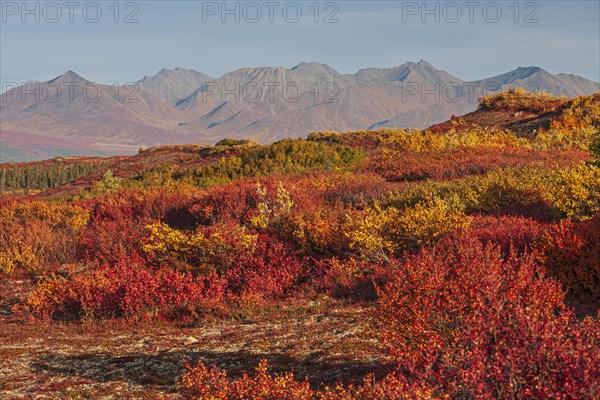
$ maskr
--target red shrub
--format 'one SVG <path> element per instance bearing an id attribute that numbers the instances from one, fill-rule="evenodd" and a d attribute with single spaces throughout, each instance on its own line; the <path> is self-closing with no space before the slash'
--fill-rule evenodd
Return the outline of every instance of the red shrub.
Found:
<path id="1" fill-rule="evenodd" d="M 181 206 L 191 204 L 194 198 L 192 195 L 184 192 L 173 193 L 157 190 L 132 188 L 110 193 L 92 200 L 83 201 L 82 204 L 86 204 L 92 211 L 93 218 L 99 220 L 114 220 L 126 218 L 138 221 L 152 221 L 164 219 L 167 214 L 172 210 Z"/>
<path id="2" fill-rule="evenodd" d="M 585 294 L 600 297 L 600 215 L 590 220 L 577 223 L 570 221 L 565 221 L 553 226 L 537 246 L 536 257 L 545 267 L 549 274 L 557 278 L 574 295 Z"/>
<path id="3" fill-rule="evenodd" d="M 229 184 L 222 185 L 210 188 L 197 199 L 191 207 L 190 210 L 196 217 L 200 224 L 208 225 L 217 222 L 234 222 L 240 224 L 247 224 L 256 212 L 258 200 L 256 184 L 256 180 L 244 180 Z"/>
<path id="4" fill-rule="evenodd" d="M 26 300 L 24 309 L 37 318 L 69 318 L 82 319 L 124 317 L 141 317 L 153 315 L 171 316 L 170 309 L 202 305 L 206 298 L 218 303 L 226 297 L 265 298 L 279 298 L 298 288 L 312 276 L 313 268 L 290 244 L 282 242 L 267 234 L 260 234 L 255 245 L 247 247 L 239 243 L 239 236 L 221 230 L 211 243 L 210 258 L 204 261 L 212 267 L 194 271 L 195 279 L 190 272 L 184 274 L 169 267 L 145 267 L 146 262 L 134 252 L 125 256 L 128 261 L 117 261 L 77 273 L 67 278 L 55 277 L 40 284 Z M 120 257 L 125 249 L 107 248 L 103 247 L 95 255 L 95 259 L 99 260 L 106 256 L 110 259 Z M 96 239 L 101 243 L 109 239 L 103 236 Z M 206 228 L 207 235 L 215 227 Z"/>
<path id="5" fill-rule="evenodd" d="M 90 262 L 112 264 L 119 262 L 137 261 L 141 258 L 140 247 L 141 240 L 147 233 L 145 227 L 158 221 L 163 221 L 179 228 L 194 226 L 195 221 L 188 211 L 193 201 L 193 197 L 185 193 L 172 193 L 147 190 L 129 189 L 112 193 L 88 202 L 87 206 L 93 211 L 89 225 L 81 233 L 77 241 L 78 254 L 82 261 Z"/>
<path id="6" fill-rule="evenodd" d="M 521 147 L 505 146 L 507 147 L 464 147 L 445 151 L 411 152 L 407 151 L 400 154 L 396 157 L 374 157 L 365 164 L 365 169 L 374 172 L 390 182 L 419 181 L 430 179 L 439 180 L 445 180 L 454 179 L 471 175 L 479 175 L 504 168 L 540 164 L 549 166 L 562 165 L 572 165 L 577 161 L 585 160 L 588 156 L 585 151 L 563 151 L 552 153 Z"/>
<path id="7" fill-rule="evenodd" d="M 318 288 L 333 297 L 372 301 L 377 299 L 377 287 L 381 287 L 390 280 L 388 265 L 376 265 L 356 259 L 340 260 L 334 259 L 321 260 L 316 263 L 319 269 L 318 275 L 321 277 L 318 282 Z"/>
<path id="8" fill-rule="evenodd" d="M 387 182 L 376 174 L 368 173 L 361 174 L 360 173 L 343 175 L 336 177 L 334 185 L 326 188 L 322 193 L 324 199 L 331 203 L 341 202 L 345 205 L 356 206 L 364 203 L 373 201 L 381 198 L 396 188 L 396 185 Z"/>
<path id="9" fill-rule="evenodd" d="M 547 226 L 531 219 L 521 217 L 505 216 L 496 217 L 479 215 L 474 217 L 468 230 L 468 234 L 478 239 L 483 243 L 497 245 L 504 255 L 508 255 L 511 249 L 520 254 L 531 251 L 536 242 L 546 230 Z"/>
<path id="10" fill-rule="evenodd" d="M 565 309 L 560 285 L 546 278 L 530 257 L 510 257 L 505 260 L 498 249 L 466 237 L 442 242 L 434 248 L 424 250 L 397 267 L 395 278 L 383 291 L 377 316 L 382 340 L 398 361 L 399 378 L 409 383 L 419 383 L 434 390 L 435 396 L 455 398 L 594 398 L 600 395 L 597 385 L 589 384 L 600 380 L 599 362 L 600 324 L 596 318 L 576 323 L 572 311 Z"/>
<path id="11" fill-rule="evenodd" d="M 163 269 L 156 271 L 134 264 L 119 263 L 112 266 L 104 266 L 74 274 L 68 278 L 54 276 L 39 285 L 24 302 L 22 310 L 30 313 L 34 317 L 40 319 L 56 318 L 63 319 L 84 319 L 122 317 L 151 317 L 165 312 L 168 308 L 188 304 L 199 305 L 207 298 L 217 302 L 223 295 L 219 280 L 213 276 L 202 279 L 193 278 L 190 274 L 185 275 L 169 269 Z"/>
<path id="12" fill-rule="evenodd" d="M 105 220 L 95 219 L 82 231 L 77 239 L 77 250 L 79 260 L 86 262 L 98 264 L 112 264 L 120 262 L 137 262 L 142 259 L 139 247 L 140 242 L 146 233 L 144 228 L 144 224 L 128 219 Z"/>
<path id="13" fill-rule="evenodd" d="M 310 267 L 309 263 L 289 244 L 280 241 L 268 234 L 260 234 L 256 246 L 251 252 L 244 254 L 239 254 L 231 260 L 224 260 L 220 263 L 217 260 L 216 265 L 222 265 L 218 272 L 227 282 L 228 291 L 234 294 L 255 295 L 260 295 L 268 297 L 280 297 L 286 294 L 300 283 L 308 278 Z"/>

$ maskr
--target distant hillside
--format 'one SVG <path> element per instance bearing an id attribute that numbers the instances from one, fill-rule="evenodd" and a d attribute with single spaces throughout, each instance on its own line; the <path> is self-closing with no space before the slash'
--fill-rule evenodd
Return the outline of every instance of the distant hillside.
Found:
<path id="1" fill-rule="evenodd" d="M 0 162 L 16 161 L 52 155 L 123 153 L 132 153 L 139 148 L 169 143 L 214 143 L 223 137 L 250 138 L 266 143 L 289 137 L 301 137 L 313 131 L 334 130 L 341 131 L 371 128 L 400 127 L 423 128 L 447 120 L 450 115 L 464 114 L 476 110 L 478 98 L 490 92 L 517 86 L 572 97 L 600 92 L 600 84 L 574 75 L 561 74 L 553 75 L 538 67 L 521 67 L 504 74 L 476 81 L 466 82 L 421 60 L 417 63 L 409 62 L 394 68 L 366 68 L 352 74 L 341 74 L 325 64 L 303 62 L 292 68 L 274 67 L 244 68 L 226 74 L 216 79 L 191 69 L 160 70 L 155 76 L 146 76 L 134 85 L 117 87 L 93 83 L 71 71 L 46 82 L 32 82 L 3 94 L 0 109 L 1 133 L 3 140 Z M 43 151 L 34 146 L 46 146 Z"/>
<path id="2" fill-rule="evenodd" d="M 175 104 L 177 100 L 188 96 L 197 88 L 206 82 L 212 81 L 214 79 L 207 75 L 192 69 L 178 68 L 171 70 L 163 68 L 156 75 L 150 76 L 146 76 L 142 79 L 136 82 L 140 90 L 150 93 L 166 101 L 171 104 Z"/>
<path id="3" fill-rule="evenodd" d="M 315 132 L 306 139 L 285 140 L 272 145 L 260 145 L 252 141 L 221 140 L 216 146 L 196 144 L 175 144 L 158 146 L 142 149 L 136 155 L 101 158 L 84 157 L 25 163 L 3 164 L 2 170 L 11 171 L 9 176 L 26 176 L 28 171 L 33 175 L 29 181 L 24 178 L 15 186 L 5 185 L 4 189 L 40 189 L 38 175 L 52 165 L 60 169 L 73 164 L 98 167 L 89 169 L 89 173 L 80 173 L 86 170 L 80 168 L 67 185 L 55 184 L 45 186 L 40 196 L 69 195 L 91 188 L 102 179 L 104 172 L 109 168 L 116 177 L 127 179 L 149 179 L 154 173 L 158 176 L 168 176 L 173 172 L 180 178 L 201 179 L 205 175 L 212 177 L 221 171 L 226 177 L 237 174 L 263 175 L 262 169 L 268 169 L 270 160 L 278 152 L 288 154 L 294 153 L 294 157 L 306 161 L 301 151 L 302 146 L 309 146 L 311 152 L 321 152 L 320 144 L 346 144 L 353 148 L 362 148 L 369 152 L 380 146 L 378 142 L 369 143 L 374 138 L 381 138 L 393 134 L 411 135 L 415 132 L 386 128 L 372 131 L 351 131 L 346 133 L 328 132 Z M 539 134 L 549 131 L 548 139 L 556 145 L 563 139 L 565 147 L 580 148 L 583 142 L 577 137 L 571 139 L 562 132 L 571 130 L 565 117 L 580 113 L 587 115 L 581 122 L 592 128 L 591 133 L 600 125 L 600 94 L 573 99 L 559 98 L 549 95 L 535 95 L 512 91 L 499 95 L 486 97 L 478 110 L 426 128 L 427 134 L 442 137 L 449 132 L 459 135 L 472 129 L 477 133 L 491 127 L 496 133 L 506 130 L 516 137 L 530 139 L 534 144 Z M 232 157 L 239 157 L 240 162 L 253 166 L 244 169 L 232 161 Z M 578 130 L 582 130 L 584 136 L 587 129 L 578 125 Z M 326 154 L 330 157 L 336 154 Z"/>

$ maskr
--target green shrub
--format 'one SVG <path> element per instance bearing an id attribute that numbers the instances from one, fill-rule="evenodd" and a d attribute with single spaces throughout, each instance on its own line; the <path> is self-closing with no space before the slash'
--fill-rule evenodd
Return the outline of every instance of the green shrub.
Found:
<path id="1" fill-rule="evenodd" d="M 225 146 L 229 147 L 241 145 L 249 144 L 251 140 L 244 139 L 240 140 L 228 138 L 226 138 L 219 141 L 214 145 L 217 146 Z"/>

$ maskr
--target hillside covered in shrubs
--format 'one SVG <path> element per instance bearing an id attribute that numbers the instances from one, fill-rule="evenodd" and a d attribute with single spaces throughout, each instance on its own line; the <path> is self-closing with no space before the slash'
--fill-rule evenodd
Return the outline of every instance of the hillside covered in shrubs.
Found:
<path id="1" fill-rule="evenodd" d="M 0 333 L 6 345 L 0 346 L 0 358 L 11 359 L 29 350 L 16 344 L 20 335 L 43 341 L 46 329 L 61 337 L 18 371 L 6 363 L 0 373 L 9 384 L 0 387 L 9 396 L 45 394 L 51 398 L 128 397 L 204 399 L 540 399 L 595 399 L 600 393 L 600 94 L 572 99 L 516 90 L 484 98 L 478 111 L 425 130 L 393 130 L 312 133 L 305 139 L 289 139 L 265 146 L 248 141 L 224 140 L 213 146 L 189 145 L 141 149 L 137 156 L 2 165 L 0 213 Z M 125 356 L 107 344 L 107 325 L 125 339 L 141 329 L 156 333 L 148 347 L 128 348 Z M 181 354 L 167 340 L 183 332 L 193 338 Z M 154 370 L 152 379 L 141 380 L 123 370 L 137 368 Z M 94 348 L 82 356 L 73 340 L 97 340 Z M 214 343 L 197 339 L 213 330 L 226 350 L 215 350 Z M 253 336 L 245 331 L 244 324 L 257 328 Z"/>

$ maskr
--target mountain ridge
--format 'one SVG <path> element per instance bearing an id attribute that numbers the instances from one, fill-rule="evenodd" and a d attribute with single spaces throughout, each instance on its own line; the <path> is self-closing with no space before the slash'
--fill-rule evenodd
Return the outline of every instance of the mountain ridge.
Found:
<path id="1" fill-rule="evenodd" d="M 392 68 L 361 68 L 353 74 L 343 74 L 326 64 L 315 62 L 302 62 L 292 67 L 244 67 L 215 78 L 192 69 L 178 67 L 174 69 L 162 68 L 154 75 L 143 77 L 133 85 L 111 86 L 94 83 L 71 70 L 45 82 L 29 83 L 2 94 L 0 109 L 1 132 L 21 132 L 60 141 L 85 139 L 91 149 L 130 152 L 135 148 L 169 143 L 213 143 L 224 137 L 257 139 L 261 142 L 272 142 L 283 138 L 303 136 L 312 131 L 365 129 L 371 127 L 408 127 L 423 128 L 447 120 L 450 115 L 467 113 L 476 110 L 478 97 L 487 94 L 486 90 L 503 90 L 517 86 L 573 97 L 600 92 L 600 84 L 576 75 L 563 73 L 554 75 L 537 66 L 519 67 L 506 73 L 474 81 L 465 81 L 433 66 L 424 59 L 417 62 L 409 61 Z M 43 97 L 61 94 L 56 101 Z M 95 92 L 99 98 L 90 102 Z"/>

